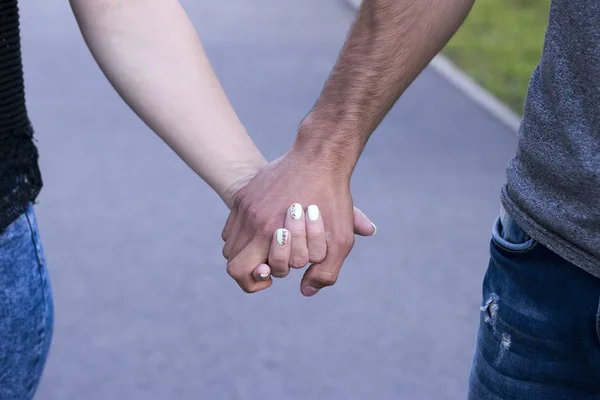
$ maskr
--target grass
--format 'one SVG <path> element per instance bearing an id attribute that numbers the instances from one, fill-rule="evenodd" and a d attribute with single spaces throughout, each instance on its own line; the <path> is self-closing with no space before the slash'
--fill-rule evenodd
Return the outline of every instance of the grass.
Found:
<path id="1" fill-rule="evenodd" d="M 465 23 L 446 47 L 443 52 L 462 69 L 516 112 L 521 114 L 530 77 L 538 62 L 541 54 L 545 32 L 548 22 L 549 9 L 551 0 L 476 0 L 473 8 Z"/>

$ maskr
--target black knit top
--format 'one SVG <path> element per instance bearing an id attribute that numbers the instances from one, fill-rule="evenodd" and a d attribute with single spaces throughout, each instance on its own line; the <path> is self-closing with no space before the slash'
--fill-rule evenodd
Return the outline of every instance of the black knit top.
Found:
<path id="1" fill-rule="evenodd" d="M 26 111 L 20 40 L 19 19 L 17 0 L 0 0 L 0 231 L 2 231 L 24 211 L 29 203 L 34 201 L 43 185 L 38 167 L 38 154 L 32 138 L 33 130 Z"/>

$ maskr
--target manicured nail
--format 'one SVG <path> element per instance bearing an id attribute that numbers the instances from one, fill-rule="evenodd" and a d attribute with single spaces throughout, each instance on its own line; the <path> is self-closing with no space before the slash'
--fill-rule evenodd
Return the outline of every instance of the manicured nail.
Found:
<path id="1" fill-rule="evenodd" d="M 370 223 L 372 224 L 374 231 L 373 229 L 373 233 L 370 235 L 373 236 L 377 233 L 377 229 L 376 225 L 372 222 Z"/>
<path id="2" fill-rule="evenodd" d="M 262 279 L 265 279 L 269 277 L 269 274 L 267 273 L 261 273 L 260 276 Z"/>
<path id="3" fill-rule="evenodd" d="M 295 220 L 297 220 L 301 218 L 302 216 L 303 210 L 301 205 L 297 203 L 295 203 L 291 205 L 290 210 L 290 217 Z"/>
<path id="4" fill-rule="evenodd" d="M 287 229 L 281 228 L 276 231 L 276 239 L 278 244 L 282 246 L 284 246 L 288 241 L 289 236 L 289 232 Z"/>
<path id="5" fill-rule="evenodd" d="M 310 205 L 307 209 L 307 214 L 308 218 L 310 221 L 314 221 L 318 220 L 319 216 L 319 211 L 318 206 L 314 205 Z"/>
<path id="6" fill-rule="evenodd" d="M 312 296 L 316 294 L 319 290 L 311 286 L 305 286 L 304 289 L 304 295 L 307 296 Z"/>

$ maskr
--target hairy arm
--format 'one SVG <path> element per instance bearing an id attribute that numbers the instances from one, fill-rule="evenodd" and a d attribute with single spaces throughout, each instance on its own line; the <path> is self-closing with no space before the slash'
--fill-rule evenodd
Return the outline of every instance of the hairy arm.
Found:
<path id="1" fill-rule="evenodd" d="M 345 173 L 351 173 L 369 137 L 400 96 L 431 60 L 443 47 L 462 23 L 472 6 L 474 0 L 363 0 L 359 13 L 336 63 L 316 104 L 300 127 L 296 146 L 323 155 L 329 164 Z"/>
<path id="2" fill-rule="evenodd" d="M 185 12 L 177 0 L 69 0 L 85 40 L 96 61 L 117 92 L 142 120 L 155 132 L 203 179 L 231 206 L 231 189 L 240 179 L 253 174 L 266 163 L 234 112 L 212 68 L 196 33 Z"/>

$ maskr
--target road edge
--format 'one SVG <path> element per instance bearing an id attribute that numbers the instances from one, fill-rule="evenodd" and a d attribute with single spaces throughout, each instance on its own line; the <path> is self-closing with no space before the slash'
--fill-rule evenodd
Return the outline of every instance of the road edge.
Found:
<path id="1" fill-rule="evenodd" d="M 449 59 L 441 53 L 436 55 L 429 65 L 436 73 L 444 78 L 468 98 L 495 118 L 515 132 L 518 132 L 521 122 L 521 117 L 513 111 L 495 96 L 485 89 L 458 67 Z M 360 7 L 361 0 L 344 0 L 349 6 L 356 10 Z"/>

